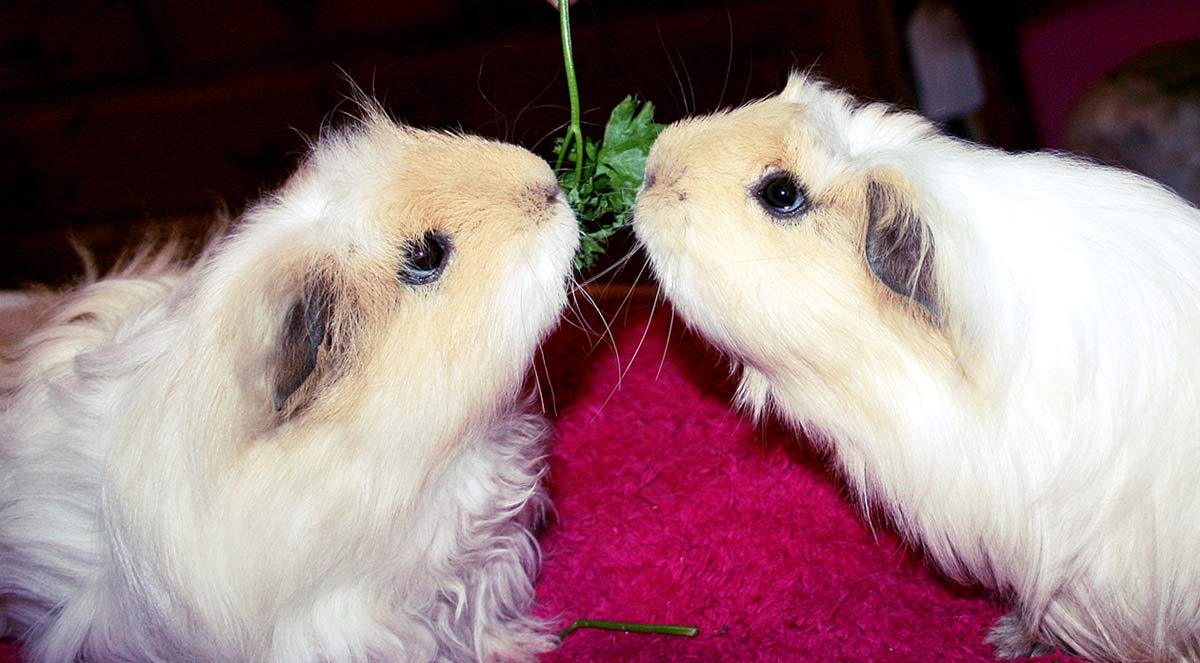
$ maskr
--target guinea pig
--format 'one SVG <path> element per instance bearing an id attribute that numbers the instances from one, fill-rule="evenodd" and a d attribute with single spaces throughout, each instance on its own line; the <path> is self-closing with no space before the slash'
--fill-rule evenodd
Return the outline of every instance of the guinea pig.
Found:
<path id="1" fill-rule="evenodd" d="M 1100 661 L 1200 661 L 1200 214 L 1195 207 L 1142 176 L 1058 154 L 1007 154 L 942 135 L 927 119 L 879 103 L 864 104 L 807 76 L 794 75 L 780 95 L 740 108 L 678 123 L 664 130 L 651 150 L 634 217 L 634 228 L 664 291 L 682 317 L 728 356 L 741 371 L 737 401 L 756 415 L 773 412 L 824 448 L 867 512 L 880 510 L 950 578 L 991 588 L 1014 607 L 989 634 L 999 657 L 1011 658 L 1058 648 Z"/>
<path id="2" fill-rule="evenodd" d="M 322 136 L 286 184 L 254 205 L 190 264 L 151 253 L 106 277 L 61 294 L 47 318 L 10 356 L 1 373 L 6 384 L 0 416 L 0 610 L 30 661 L 223 662 L 530 661 L 552 644 L 544 623 L 530 614 L 539 551 L 530 529 L 546 505 L 541 479 L 547 422 L 528 411 L 522 387 L 534 352 L 563 309 L 579 233 L 549 164 L 515 145 L 400 126 L 369 104 L 360 122 Z"/>

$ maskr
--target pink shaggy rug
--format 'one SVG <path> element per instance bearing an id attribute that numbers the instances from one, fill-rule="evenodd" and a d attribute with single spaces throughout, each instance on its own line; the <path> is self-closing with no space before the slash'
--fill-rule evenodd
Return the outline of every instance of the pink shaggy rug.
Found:
<path id="1" fill-rule="evenodd" d="M 988 628 L 1005 610 L 975 590 L 952 585 L 932 572 L 885 527 L 871 528 L 845 497 L 845 488 L 806 444 L 773 427 L 757 428 L 729 408 L 734 384 L 727 376 L 726 363 L 660 308 L 648 324 L 649 307 L 635 305 L 614 321 L 615 343 L 594 344 L 593 338 L 567 325 L 548 341 L 541 380 L 547 409 L 556 421 L 560 436 L 552 448 L 552 491 L 558 514 L 542 536 L 545 564 L 538 586 L 539 612 L 564 626 L 575 618 L 690 624 L 701 629 L 695 638 L 580 630 L 571 635 L 543 663 L 892 661 L 993 661 L 990 648 L 982 642 Z M 14 663 L 20 658 L 17 646 L 0 642 L 0 663 Z M 1079 659 L 1052 655 L 1032 660 L 1071 662 Z"/>
<path id="2" fill-rule="evenodd" d="M 729 408 L 735 384 L 724 361 L 661 306 L 647 325 L 648 307 L 637 308 L 614 321 L 617 353 L 601 344 L 588 355 L 588 337 L 566 326 L 546 346 L 556 401 L 559 438 L 552 450 L 552 492 L 558 516 L 542 538 L 545 563 L 538 587 L 540 612 L 566 623 L 575 618 L 690 624 L 701 629 L 695 638 L 579 630 L 569 636 L 543 663 L 890 661 L 994 661 L 990 647 L 982 642 L 990 626 L 1005 609 L 977 591 L 944 581 L 882 525 L 873 530 L 846 497 L 846 488 L 807 444 L 772 426 L 757 427 Z M 1045 662 L 1082 660 L 1059 655 L 1032 659 Z"/>

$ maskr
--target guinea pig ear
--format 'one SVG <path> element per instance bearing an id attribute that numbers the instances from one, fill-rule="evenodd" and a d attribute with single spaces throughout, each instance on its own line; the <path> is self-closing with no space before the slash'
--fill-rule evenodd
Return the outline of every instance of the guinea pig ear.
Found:
<path id="1" fill-rule="evenodd" d="M 927 310 L 936 324 L 940 322 L 941 310 L 936 279 L 934 242 L 930 229 L 893 185 L 881 179 L 873 179 L 868 182 L 866 192 L 867 220 L 865 254 L 867 264 L 878 279 L 891 290 L 915 302 Z"/>
<path id="2" fill-rule="evenodd" d="M 301 297 L 289 310 L 278 342 L 273 380 L 273 403 L 276 411 L 281 411 L 291 396 L 303 386 L 315 370 L 320 350 L 327 338 L 331 306 L 330 286 L 322 279 L 316 279 L 307 284 Z"/>

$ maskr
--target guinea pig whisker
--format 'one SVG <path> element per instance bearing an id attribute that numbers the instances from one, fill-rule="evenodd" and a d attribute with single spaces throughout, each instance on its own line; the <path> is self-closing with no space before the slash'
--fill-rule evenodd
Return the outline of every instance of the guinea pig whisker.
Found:
<path id="1" fill-rule="evenodd" d="M 656 313 L 661 296 L 661 291 L 656 291 L 651 307 L 650 313 L 647 319 L 646 325 L 636 347 L 621 375 L 622 379 L 631 369 L 647 338 Z"/>
<path id="2" fill-rule="evenodd" d="M 674 322 L 676 318 L 673 313 L 669 318 L 667 331 L 664 343 L 664 347 L 658 368 L 655 374 L 655 382 L 660 378 L 666 359 L 673 330 Z M 662 291 L 656 292 L 655 301 L 657 301 Z"/>
<path id="3" fill-rule="evenodd" d="M 574 289 L 570 292 L 573 301 L 577 302 L 577 294 L 582 293 L 588 300 L 605 326 L 605 331 L 599 335 L 598 340 L 608 337 L 614 350 L 614 356 L 620 357 L 615 344 L 615 338 L 611 330 L 611 322 L 606 319 L 600 307 L 596 304 L 595 300 L 588 288 L 598 280 L 607 275 L 611 274 L 608 282 L 604 284 L 602 290 L 606 292 L 612 285 L 620 268 L 627 264 L 637 251 L 636 247 L 629 250 L 624 256 L 617 260 L 613 264 L 582 282 L 575 281 Z M 580 310 L 580 321 L 586 324 L 586 319 Z M 596 345 L 589 349 L 589 355 Z M 619 313 L 619 307 L 614 317 Z"/>
<path id="4" fill-rule="evenodd" d="M 691 114 L 691 110 L 688 105 L 688 99 L 683 80 L 667 45 L 661 28 L 661 24 L 656 20 L 655 25 L 658 38 L 664 54 L 667 58 L 672 73 L 674 77 L 680 93 L 679 101 L 677 103 L 677 107 L 682 105 L 682 115 L 687 116 Z"/>
<path id="5" fill-rule="evenodd" d="M 591 337 L 598 337 L 600 333 L 593 329 L 587 320 L 582 308 L 578 302 L 578 290 L 573 290 L 569 292 L 568 303 L 563 319 L 565 323 Z"/>
<path id="6" fill-rule="evenodd" d="M 596 273 L 583 282 L 578 283 L 576 287 L 585 288 L 606 275 L 613 274 L 622 267 L 636 254 L 637 249 L 633 248 L 624 256 L 616 261 L 611 265 Z M 611 278 L 607 285 L 611 285 Z"/>
<path id="7" fill-rule="evenodd" d="M 541 144 L 548 138 L 553 135 L 557 135 L 571 123 L 568 121 L 564 121 L 547 132 L 534 143 L 530 148 L 530 150 L 536 152 Z"/>
<path id="8" fill-rule="evenodd" d="M 622 387 L 624 377 L 628 369 L 622 369 L 622 363 L 615 337 L 609 327 L 609 335 L 616 362 L 617 374 L 617 381 L 613 388 L 593 415 L 592 421 L 596 420 L 614 396 Z M 614 319 L 619 316 L 629 301 L 645 271 L 647 265 L 643 265 L 643 268 L 639 271 L 630 287 L 629 291 L 613 315 Z M 652 305 L 650 317 L 647 321 L 647 326 L 640 341 L 628 365 L 631 366 L 649 330 L 649 326 L 653 319 L 654 309 Z"/>
<path id="9" fill-rule="evenodd" d="M 546 404 L 543 387 L 541 381 L 540 368 L 535 360 L 532 371 L 534 386 L 538 398 L 540 410 L 543 415 L 547 414 Z M 541 347 L 539 344 L 538 351 L 538 355 L 541 355 Z M 543 366 L 544 364 L 544 356 L 543 358 Z"/>
<path id="10" fill-rule="evenodd" d="M 729 37 L 729 48 L 727 60 L 727 65 L 720 94 L 716 108 L 721 109 L 723 102 L 731 76 L 734 48 L 734 38 L 733 21 L 730 7 L 727 3 L 726 8 Z"/>
<path id="11" fill-rule="evenodd" d="M 641 248 L 635 245 L 618 261 L 619 267 L 624 269 Z M 603 288 L 607 289 L 612 288 L 619 274 L 619 270 L 612 272 L 605 284 Z"/>
<path id="12" fill-rule="evenodd" d="M 543 386 L 542 385 L 540 371 L 535 359 L 533 367 L 533 372 L 534 386 L 537 392 L 540 407 L 542 414 L 547 414 L 546 404 Z M 542 367 L 546 369 L 547 381 L 549 381 L 549 376 L 542 345 L 538 343 L 537 352 L 542 361 Z M 529 260 L 525 260 L 523 264 L 530 273 L 531 277 L 536 278 L 536 272 Z M 554 395 L 551 386 L 551 399 L 552 409 L 556 409 L 554 401 Z"/>
<path id="13" fill-rule="evenodd" d="M 550 411 L 547 415 L 556 417 L 558 414 L 556 396 L 552 381 L 551 375 L 545 355 L 544 347 L 539 344 L 538 351 L 538 356 L 541 362 L 542 371 L 544 374 L 546 384 L 546 388 L 549 393 L 550 401 Z M 539 380 L 538 384 L 539 392 L 539 400 L 541 397 L 541 384 Z M 543 414 L 547 414 L 545 410 L 544 401 L 543 402 Z M 535 376 L 539 371 L 535 365 Z"/>
<path id="14" fill-rule="evenodd" d="M 513 133 L 516 133 L 517 127 L 524 113 L 528 110 L 538 108 L 551 107 L 547 104 L 535 105 L 557 82 L 559 78 L 557 71 L 539 92 L 516 112 L 512 124 Z M 570 111 L 561 105 L 553 105 L 552 107 Z"/>
<path id="15" fill-rule="evenodd" d="M 686 64 L 686 61 L 677 47 L 675 51 L 678 58 L 687 84 L 686 93 L 690 101 L 691 113 L 696 112 L 697 106 L 695 96 L 695 88 L 690 76 L 690 72 Z"/>
<path id="16" fill-rule="evenodd" d="M 748 97 L 754 72 L 754 59 L 751 58 L 748 66 L 748 70 L 746 78 L 746 82 L 738 105 L 744 105 Z"/>
<path id="17" fill-rule="evenodd" d="M 542 414 L 546 414 L 545 402 L 539 376 L 539 369 L 535 362 L 532 372 L 534 385 L 534 389 L 538 397 L 539 407 Z"/>
<path id="18" fill-rule="evenodd" d="M 476 87 L 481 97 L 493 112 L 495 118 L 481 126 L 485 126 L 492 124 L 503 127 L 502 138 L 507 141 L 510 140 L 510 127 L 505 115 L 488 96 L 484 90 L 482 85 L 483 75 L 487 59 L 492 52 L 487 50 L 481 57 L 476 82 Z"/>
<path id="19" fill-rule="evenodd" d="M 609 275 L 608 279 L 600 289 L 605 292 L 612 287 L 621 269 L 627 265 L 627 264 L 640 249 L 635 243 L 624 255 L 617 259 L 610 265 L 602 270 L 594 274 L 580 285 L 586 288 L 591 288 L 595 282 L 604 277 Z M 617 232 L 625 231 L 630 227 L 627 222 L 624 226 L 614 227 Z"/>
<path id="20" fill-rule="evenodd" d="M 524 113 L 535 110 L 552 109 L 564 112 L 569 112 L 569 108 L 559 104 L 538 104 L 534 105 L 528 105 L 517 111 L 513 124 L 513 133 L 516 134 L 518 124 Z M 516 137 L 519 144 L 525 144 L 525 140 L 528 135 L 528 130 Z M 560 125 L 559 131 L 566 125 Z"/>
<path id="21" fill-rule="evenodd" d="M 618 391 L 622 388 L 624 378 L 634 363 L 649 333 L 657 307 L 659 294 L 657 291 L 641 337 L 628 362 L 623 369 L 619 356 L 617 356 L 617 382 L 592 417 L 592 422 L 596 420 Z M 628 302 L 629 298 L 645 270 L 643 266 L 629 292 L 622 304 L 622 308 Z"/>
<path id="22" fill-rule="evenodd" d="M 596 341 L 588 351 L 587 357 L 599 346 L 601 341 L 607 338 L 615 356 L 619 360 L 619 351 L 617 347 L 615 336 L 612 331 L 611 321 L 604 316 L 602 310 L 591 295 L 585 290 L 580 290 L 597 315 L 600 319 L 604 326 L 604 331 L 596 339 Z"/>
<path id="23" fill-rule="evenodd" d="M 603 332 L 596 330 L 588 319 L 583 308 L 579 303 L 579 299 L 581 295 L 586 299 L 593 310 L 599 309 L 592 294 L 585 289 L 580 288 L 572 293 L 572 299 L 576 306 L 577 313 L 580 315 L 580 321 L 584 328 L 594 337 L 598 339 L 602 336 Z M 599 316 L 603 319 L 603 315 Z"/>
<path id="24" fill-rule="evenodd" d="M 622 300 L 614 314 L 614 318 L 620 315 L 625 310 L 637 288 L 647 268 L 649 263 L 645 262 L 635 277 L 628 291 Z"/>

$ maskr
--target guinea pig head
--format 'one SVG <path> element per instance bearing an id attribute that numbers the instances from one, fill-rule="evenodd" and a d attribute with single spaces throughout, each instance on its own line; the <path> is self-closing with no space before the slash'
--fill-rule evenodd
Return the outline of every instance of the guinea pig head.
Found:
<path id="1" fill-rule="evenodd" d="M 400 126 L 374 111 L 356 127 L 322 137 L 298 172 L 277 192 L 249 211 L 240 227 L 208 257 L 198 290 L 224 338 L 220 343 L 241 379 L 241 397 L 266 425 L 268 434 L 304 419 L 304 429 L 336 422 L 349 430 L 374 429 L 451 439 L 472 422 L 483 423 L 518 396 L 537 344 L 554 324 L 565 302 L 566 284 L 578 237 L 574 218 L 547 163 L 522 148 L 473 137 L 421 131 Z"/>
<path id="2" fill-rule="evenodd" d="M 885 372 L 913 362 L 945 362 L 948 349 L 942 329 L 946 310 L 938 275 L 938 246 L 921 214 L 912 185 L 900 167 L 888 161 L 889 140 L 902 141 L 931 129 L 917 117 L 890 137 L 859 126 L 871 118 L 855 117 L 849 97 L 796 75 L 781 95 L 730 111 L 680 122 L 664 130 L 651 150 L 633 225 L 662 286 L 682 316 L 757 377 L 797 379 L 847 393 L 855 388 L 854 366 Z M 750 394 L 754 407 L 761 407 L 762 394 Z M 875 145 L 859 144 L 869 132 Z"/>

